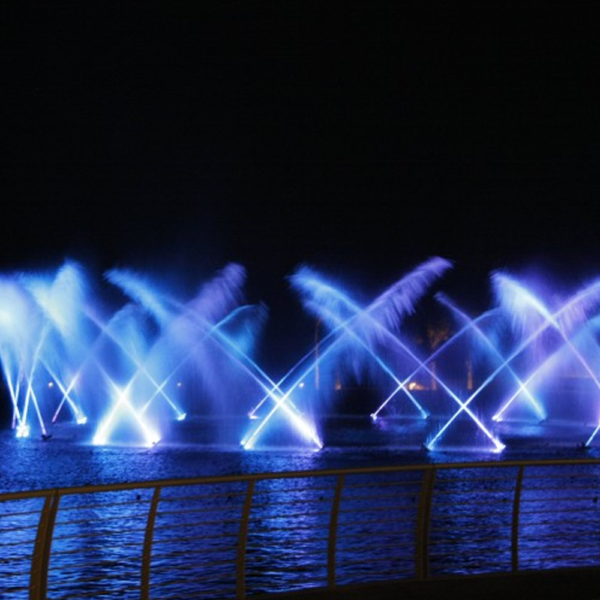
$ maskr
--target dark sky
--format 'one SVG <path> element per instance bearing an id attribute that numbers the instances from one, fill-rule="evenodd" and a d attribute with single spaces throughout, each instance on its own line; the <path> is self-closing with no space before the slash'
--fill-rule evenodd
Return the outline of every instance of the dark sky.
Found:
<path id="1" fill-rule="evenodd" d="M 287 294 L 285 277 L 304 261 L 380 291 L 427 257 L 438 254 L 455 262 L 450 281 L 461 294 L 483 294 L 490 271 L 539 261 L 574 278 L 600 272 L 598 197 L 600 111 L 600 44 L 592 2 L 395 2 L 229 1 L 214 2 L 72 2 L 2 3 L 0 18 L 3 27 L 0 72 L 0 192 L 2 196 L 0 267 L 6 271 L 41 266 L 67 257 L 91 260 L 99 270 L 128 265 L 194 278 L 209 275 L 231 260 L 246 265 L 253 300 L 273 301 Z"/>

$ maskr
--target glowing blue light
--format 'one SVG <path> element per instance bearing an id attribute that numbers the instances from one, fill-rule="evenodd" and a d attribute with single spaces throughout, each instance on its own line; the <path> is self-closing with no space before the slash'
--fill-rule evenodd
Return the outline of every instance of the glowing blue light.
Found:
<path id="1" fill-rule="evenodd" d="M 119 289 L 120 306 L 102 300 L 82 266 L 69 260 L 54 272 L 0 275 L 0 360 L 16 437 L 52 438 L 52 429 L 69 420 L 91 426 L 93 444 L 116 443 L 116 439 L 151 446 L 159 442 L 165 426 L 170 432 L 185 428 L 174 423 L 222 409 L 224 413 L 248 418 L 241 444 L 246 450 L 268 445 L 268 440 L 293 438 L 302 448 L 321 449 L 320 420 L 333 402 L 344 398 L 348 379 L 382 392 L 376 411 L 369 407 L 371 423 L 392 416 L 428 420 L 427 447 L 433 451 L 461 434 L 463 421 L 495 453 L 505 448 L 498 436 L 500 422 L 532 417 L 542 422 L 553 418 L 559 402 L 546 391 L 567 378 L 590 382 L 600 394 L 600 279 L 563 298 L 549 286 L 542 288 L 497 270 L 491 278 L 496 306 L 473 318 L 442 294 L 436 294 L 440 310 L 450 317 L 454 332 L 437 345 L 416 343 L 404 329 L 405 319 L 418 311 L 418 303 L 451 265 L 438 257 L 422 263 L 368 303 L 361 302 L 362 291 L 353 294 L 305 266 L 289 278 L 306 311 L 317 320 L 319 330 L 312 347 L 280 379 L 271 378 L 255 358 L 256 343 L 269 314 L 263 304 L 244 304 L 245 269 L 230 263 L 189 298 L 178 298 L 169 286 L 128 268 L 108 271 L 104 281 Z M 590 399 L 585 420 L 579 413 L 571 415 L 585 430 L 585 446 L 591 446 L 600 433 L 600 413 L 596 399 Z M 448 364 L 467 347 L 469 376 L 458 383 Z M 443 414 L 432 413 L 430 400 L 443 398 Z M 471 440 L 461 439 L 464 448 L 474 447 Z M 287 427 L 284 436 L 274 429 Z"/>
<path id="2" fill-rule="evenodd" d="M 29 437 L 30 433 L 30 427 L 27 425 L 21 424 L 17 426 L 16 431 L 16 437 L 19 438 L 25 438 Z"/>

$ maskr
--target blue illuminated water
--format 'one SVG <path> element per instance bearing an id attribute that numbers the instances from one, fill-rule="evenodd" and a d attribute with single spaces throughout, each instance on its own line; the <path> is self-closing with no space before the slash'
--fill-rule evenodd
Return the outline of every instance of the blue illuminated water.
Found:
<path id="1" fill-rule="evenodd" d="M 425 426 L 421 420 L 379 420 L 375 423 L 362 415 L 325 418 L 323 433 L 327 444 L 319 451 L 280 447 L 248 451 L 227 440 L 223 419 L 192 419 L 180 423 L 178 429 L 151 448 L 134 445 L 93 445 L 89 438 L 94 426 L 56 425 L 51 438 L 45 441 L 39 437 L 17 438 L 11 429 L 0 430 L 0 492 L 7 492 L 212 476 L 311 471 L 441 463 L 582 458 L 600 458 L 600 451 L 577 444 L 582 432 L 565 424 L 541 424 L 511 429 L 505 422 L 496 433 L 508 444 L 502 453 L 457 450 L 432 453 L 420 444 Z M 463 469 L 441 470 L 436 479 L 437 494 L 432 521 L 430 565 L 433 573 L 440 575 L 484 573 L 511 569 L 510 530 L 516 470 L 508 465 L 506 473 L 492 473 L 484 466 L 469 473 Z M 120 501 L 93 501 L 94 520 L 81 537 L 81 518 L 60 518 L 52 548 L 50 587 L 70 596 L 90 586 L 107 598 L 123 598 L 121 587 L 138 587 L 141 538 L 145 527 L 139 527 L 139 509 L 144 520 L 150 497 L 147 489 L 133 503 L 128 490 Z M 330 513 L 314 506 L 331 502 L 334 486 L 327 487 L 307 477 L 306 481 L 268 480 L 259 495 L 273 492 L 273 502 L 257 501 L 253 506 L 247 584 L 254 591 L 279 592 L 313 585 L 303 579 L 303 573 L 312 572 L 318 557 L 326 556 L 323 539 L 301 529 L 320 515 L 326 528 Z M 373 536 L 339 542 L 337 581 L 341 585 L 381 578 L 414 577 L 413 528 L 403 520 L 417 515 L 415 500 L 423 483 L 417 472 L 402 472 L 415 486 L 390 493 L 390 481 L 369 473 L 361 484 L 349 474 L 339 523 L 348 528 L 368 526 Z M 572 543 L 571 513 L 552 531 L 560 546 L 549 551 L 543 533 L 555 515 L 563 479 L 573 475 L 533 467 L 523 486 L 523 497 L 529 508 L 522 514 L 521 569 L 597 565 L 596 541 L 600 514 L 597 510 L 597 465 L 590 464 L 574 501 L 579 505 L 560 509 L 586 516 L 584 524 L 577 524 L 577 544 Z M 391 520 L 380 520 L 382 507 L 373 500 L 391 504 L 396 515 L 399 503 L 404 507 L 396 534 L 406 543 L 408 555 L 394 558 L 385 554 L 373 573 L 373 541 L 384 544 Z M 214 581 L 194 583 L 173 574 L 189 570 L 186 554 L 177 546 L 168 570 L 161 575 L 160 551 L 154 565 L 154 582 L 161 586 L 172 580 L 191 596 L 206 591 L 206 597 L 235 597 L 210 595 Z M 90 510 L 90 498 L 76 495 L 61 502 L 61 511 Z M 169 506 L 162 517 L 160 533 L 180 525 L 181 513 Z M 75 569 L 78 556 L 101 557 L 89 585 L 90 568 Z M 28 597 L 26 571 L 18 588 L 16 578 L 7 594 L 16 599 Z M 25 510 L 32 523 L 15 533 L 31 543 L 31 529 L 37 525 L 38 514 Z M 213 493 L 197 495 L 202 512 L 223 497 Z M 0 597 L 11 573 L 9 563 L 0 562 Z M 200 543 L 210 545 L 213 525 L 221 536 L 221 521 L 216 520 Z M 236 502 L 227 508 L 239 516 L 244 494 L 235 494 Z M 299 510 L 290 494 L 297 492 L 311 510 Z M 15 540 L 5 527 L 4 551 L 10 551 Z M 127 517 L 115 519 L 111 511 L 118 506 L 130 511 Z M 233 570 L 222 572 L 219 580 L 233 586 Z M 10 523 L 15 507 L 5 502 L 5 515 Z M 551 505 L 549 516 L 529 509 Z M 125 564 L 134 565 L 135 575 L 130 581 Z M 361 516 L 358 525 L 347 520 L 358 511 Z M 326 582 L 324 562 L 319 567 L 320 581 Z M 167 538 L 161 542 L 163 553 L 170 549 Z M 230 430 L 237 431 L 240 424 L 232 420 Z M 228 568 L 227 552 L 223 551 L 223 564 Z M 560 549 L 567 539 L 569 552 Z M 169 503 L 169 491 L 162 500 Z"/>
<path id="2" fill-rule="evenodd" d="M 69 262 L 52 274 L 15 274 L 0 278 L 0 359 L 4 385 L 0 393 L 0 493 L 237 475 L 320 472 L 314 479 L 331 479 L 330 470 L 451 463 L 453 469 L 437 469 L 431 531 L 431 573 L 455 574 L 514 568 L 515 499 L 522 498 L 520 562 L 524 569 L 597 565 L 598 507 L 598 465 L 588 461 L 575 498 L 562 498 L 565 486 L 571 489 L 573 473 L 560 474 L 560 464 L 492 469 L 483 462 L 599 458 L 600 279 L 559 298 L 554 289 L 496 271 L 491 278 L 496 306 L 472 317 L 443 294 L 429 299 L 446 317 L 409 321 L 429 287 L 451 266 L 447 260 L 433 257 L 365 304 L 363 295 L 309 268 L 301 268 L 289 279 L 316 331 L 308 349 L 291 348 L 285 374 L 275 377 L 263 363 L 273 366 L 258 343 L 269 314 L 263 303 L 247 304 L 242 295 L 245 271 L 240 265 L 228 265 L 193 295 L 180 297 L 169 287 L 125 268 L 108 271 L 103 279 L 124 293 L 119 298 L 93 293 L 92 281 L 81 265 Z M 421 469 L 399 470 L 412 492 L 395 494 L 372 472 L 362 472 L 368 483 L 342 488 L 340 482 L 358 475 L 346 473 L 334 487 L 303 489 L 304 483 L 287 488 L 280 483 L 312 477 L 251 478 L 277 494 L 253 498 L 247 581 L 257 592 L 291 590 L 313 566 L 315 553 L 332 558 L 320 537 L 311 538 L 301 521 L 316 518 L 329 528 L 330 510 L 304 511 L 340 496 L 340 524 L 362 537 L 358 546 L 339 537 L 336 550 L 347 555 L 347 565 L 337 567 L 337 576 L 349 583 L 361 581 L 370 567 L 374 538 L 383 537 L 384 547 L 406 541 L 408 553 L 401 564 L 413 565 L 416 524 L 406 527 L 405 515 L 418 516 L 416 497 L 427 498 L 428 477 L 409 479 Z M 58 522 L 53 537 L 50 585 L 75 598 L 78 587 L 96 581 L 103 597 L 123 597 L 111 579 L 139 583 L 140 538 L 146 527 L 127 527 L 112 509 L 127 506 L 131 517 L 149 523 L 153 513 L 139 513 L 151 500 L 142 494 L 122 502 L 81 503 L 81 498 L 114 492 L 86 489 L 84 494 L 63 494 L 74 503 L 59 510 L 83 510 L 83 517 Z M 174 561 L 161 573 L 165 558 L 158 552 L 152 574 L 167 586 L 178 571 L 189 594 L 208 591 L 209 582 L 190 588 L 187 548 L 205 554 L 222 535 L 219 522 L 207 519 L 208 535 L 195 545 L 192 533 L 179 538 L 181 511 L 158 511 L 165 522 L 153 531 L 174 546 Z M 25 548 L 40 519 L 31 508 L 17 514 L 4 495 L 4 552 L 13 553 L 17 530 Z M 27 597 L 29 580 L 0 555 L 0 596 Z M 235 495 L 198 496 L 198 514 L 203 514 L 221 499 L 239 517 L 243 507 L 230 504 Z M 388 540 L 389 522 L 373 503 L 377 487 L 399 530 Z M 399 565 L 386 552 L 382 559 L 396 578 Z M 90 576 L 86 557 L 99 558 L 97 576 Z M 72 576 L 79 553 L 85 559 L 79 581 Z M 558 541 L 553 556 L 547 545 L 550 528 Z M 501 485 L 496 475 L 482 476 L 483 471 L 507 471 Z M 319 581 L 326 577 L 324 562 L 317 567 Z M 94 552 L 88 544 L 94 534 L 100 543 Z M 231 570 L 218 575 L 231 584 Z M 228 564 L 218 549 L 217 564 Z M 557 523 L 558 506 L 566 518 Z M 134 566 L 133 579 L 123 562 Z M 407 501 L 400 514 L 396 502 Z M 181 498 L 187 512 L 188 495 Z"/>
<path id="3" fill-rule="evenodd" d="M 466 451 L 462 450 L 434 452 L 423 449 L 421 442 L 424 424 L 421 420 L 373 422 L 366 417 L 346 416 L 325 420 L 326 446 L 319 451 L 280 447 L 249 451 L 234 443 L 216 441 L 216 420 L 207 418 L 182 422 L 176 432 L 151 448 L 129 445 L 96 446 L 90 443 L 85 426 L 66 424 L 54 426 L 52 439 L 45 441 L 37 437 L 16 438 L 13 429 L 0 430 L 0 492 L 77 486 L 220 475 L 229 475 L 431 463 L 598 457 L 600 452 L 594 448 L 583 449 L 578 442 L 582 437 L 580 431 L 567 426 L 542 424 L 525 427 L 521 424 L 513 430 L 506 424 L 502 424 L 503 439 L 510 441 L 502 453 Z M 223 426 L 220 418 L 219 438 L 223 438 Z M 232 419 L 231 428 L 237 430 L 237 422 Z"/>

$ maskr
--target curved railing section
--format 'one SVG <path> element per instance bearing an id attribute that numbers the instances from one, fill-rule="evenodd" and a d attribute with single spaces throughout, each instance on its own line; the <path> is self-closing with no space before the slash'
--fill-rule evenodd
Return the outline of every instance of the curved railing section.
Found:
<path id="1" fill-rule="evenodd" d="M 260 593 L 316 588 L 330 588 L 393 580 L 421 580 L 439 577 L 561 568 L 600 567 L 600 460 L 582 460 L 480 462 L 319 471 L 292 472 L 154 481 L 0 494 L 0 597 L 31 600 L 129 597 L 142 599 L 223 598 L 243 599 Z"/>

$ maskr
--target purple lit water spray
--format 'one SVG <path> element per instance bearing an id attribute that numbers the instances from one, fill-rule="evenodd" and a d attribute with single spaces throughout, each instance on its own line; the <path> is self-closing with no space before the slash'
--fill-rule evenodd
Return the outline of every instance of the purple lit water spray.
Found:
<path id="1" fill-rule="evenodd" d="M 405 419 L 420 421 L 424 436 L 421 444 L 430 451 L 455 449 L 501 452 L 506 446 L 503 436 L 507 423 L 570 422 L 585 447 L 592 446 L 600 429 L 600 348 L 598 344 L 600 281 L 594 281 L 559 301 L 527 280 L 498 271 L 489 278 L 496 303 L 481 315 L 470 315 L 447 295 L 433 289 L 453 265 L 437 256 L 416 266 L 371 300 L 362 301 L 363 291 L 340 284 L 304 265 L 288 278 L 309 319 L 315 319 L 324 332 L 314 346 L 303 351 L 284 376 L 272 377 L 256 358 L 256 349 L 270 315 L 264 303 L 247 304 L 244 297 L 246 270 L 238 264 L 228 264 L 186 297 L 179 297 L 168 284 L 134 269 L 111 269 L 97 283 L 81 264 L 71 260 L 48 273 L 12 273 L 0 277 L 0 360 L 16 438 L 36 433 L 49 440 L 55 428 L 68 421 L 91 431 L 90 442 L 100 445 L 115 443 L 156 444 L 172 424 L 209 415 L 218 423 L 235 415 L 241 422 L 237 441 L 246 451 L 284 445 L 318 450 L 328 443 L 321 426 L 324 414 L 344 413 L 345 390 L 352 387 L 370 389 L 363 416 L 375 427 Z M 428 315 L 420 310 L 425 297 L 438 304 L 451 326 L 435 347 L 416 339 L 409 325 L 414 318 L 427 322 Z M 560 390 L 582 391 L 567 408 Z"/>

